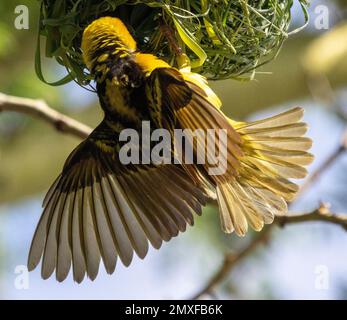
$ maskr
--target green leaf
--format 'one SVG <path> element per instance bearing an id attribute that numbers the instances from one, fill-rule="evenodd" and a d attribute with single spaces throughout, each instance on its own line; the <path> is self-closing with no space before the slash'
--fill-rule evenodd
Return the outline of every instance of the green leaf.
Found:
<path id="1" fill-rule="evenodd" d="M 203 65 L 207 57 L 207 56 L 206 52 L 202 49 L 195 39 L 193 35 L 187 29 L 183 28 L 183 27 L 177 18 L 175 18 L 172 14 L 172 18 L 174 22 L 176 28 L 182 41 L 186 44 L 188 48 L 194 52 L 198 58 L 191 61 L 191 67 L 193 68 L 197 68 Z"/>
<path id="2" fill-rule="evenodd" d="M 35 71 L 39 79 L 45 83 L 52 86 L 59 86 L 67 83 L 73 80 L 73 78 L 71 74 L 67 74 L 66 76 L 61 79 L 54 82 L 48 82 L 45 78 L 42 71 L 41 54 L 41 47 L 40 34 L 39 32 L 38 37 L 36 50 L 35 59 Z"/>

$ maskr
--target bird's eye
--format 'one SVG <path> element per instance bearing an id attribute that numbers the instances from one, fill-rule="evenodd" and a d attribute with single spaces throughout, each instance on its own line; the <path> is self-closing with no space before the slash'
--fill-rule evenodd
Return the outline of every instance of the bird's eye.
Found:
<path id="1" fill-rule="evenodd" d="M 124 74 L 122 75 L 121 75 L 119 79 L 119 83 L 124 86 L 128 85 L 129 79 L 128 75 Z"/>

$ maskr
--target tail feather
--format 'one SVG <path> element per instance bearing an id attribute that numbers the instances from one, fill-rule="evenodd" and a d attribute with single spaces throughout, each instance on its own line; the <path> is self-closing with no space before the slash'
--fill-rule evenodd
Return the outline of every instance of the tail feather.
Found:
<path id="1" fill-rule="evenodd" d="M 303 115 L 303 109 L 299 107 L 296 107 L 281 113 L 274 116 L 263 119 L 250 122 L 239 122 L 237 126 L 233 125 L 237 128 L 234 129 L 247 128 L 261 129 L 264 128 L 271 128 L 284 125 L 297 123 L 302 119 Z"/>
<path id="2" fill-rule="evenodd" d="M 259 144 L 264 148 L 270 147 L 272 151 L 273 149 L 271 148 L 279 148 L 285 151 L 294 150 L 301 151 L 305 151 L 311 148 L 312 144 L 312 143 L 311 139 L 304 137 L 295 137 L 295 139 L 292 138 L 294 137 L 252 137 L 253 146 L 255 147 Z M 312 155 L 311 158 L 313 159 Z"/>
<path id="3" fill-rule="evenodd" d="M 307 174 L 307 170 L 303 167 L 299 165 L 284 161 L 284 160 L 272 158 L 267 156 L 262 152 L 260 154 L 252 155 L 252 162 L 257 164 L 257 166 L 262 168 L 267 171 L 271 174 L 273 172 L 277 176 L 279 173 L 282 177 L 295 178 L 299 179 L 304 178 Z M 268 166 L 270 163 L 271 167 Z"/>
<path id="4" fill-rule="evenodd" d="M 206 176 L 206 171 L 201 171 L 201 176 L 211 181 L 218 202 L 222 229 L 228 233 L 235 231 L 236 234 L 242 236 L 246 234 L 249 226 L 258 231 L 262 229 L 264 225 L 271 223 L 276 215 L 287 213 L 287 202 L 293 200 L 299 188 L 295 183 L 289 180 L 303 178 L 307 175 L 306 166 L 312 162 L 314 156 L 308 152 L 312 145 L 312 141 L 304 136 L 307 131 L 307 125 L 301 121 L 303 116 L 303 109 L 298 107 L 265 119 L 249 122 L 237 122 L 227 118 L 220 110 L 220 101 L 214 98 L 210 98 L 202 78 L 192 78 L 191 74 L 184 74 L 184 78 L 193 92 L 191 103 L 186 107 L 181 109 L 177 114 L 181 127 L 193 129 L 201 128 L 206 130 L 222 128 L 228 130 L 227 161 L 226 175 Z M 201 169 L 193 167 L 198 171 Z"/>
<path id="5" fill-rule="evenodd" d="M 243 134 L 247 134 L 251 136 L 252 137 L 261 137 L 265 136 L 270 137 L 297 137 L 301 136 L 305 134 L 307 130 L 307 125 L 304 123 L 297 123 L 293 124 L 288 124 L 280 126 L 265 128 L 257 128 L 249 127 L 243 128 L 241 129 L 243 133 Z"/>
<path id="6" fill-rule="evenodd" d="M 274 160 L 272 161 L 282 160 L 286 162 L 303 166 L 310 164 L 312 162 L 313 158 L 312 154 L 309 153 L 304 151 L 296 150 L 287 150 L 279 148 L 273 147 L 263 146 L 259 146 L 259 147 L 255 145 L 253 149 L 261 151 L 265 157 Z"/>
<path id="7" fill-rule="evenodd" d="M 239 175 L 229 182 L 217 185 L 217 196 L 221 211 L 221 224 L 224 231 L 229 233 L 235 230 L 236 234 L 242 236 L 246 234 L 248 225 L 258 232 L 264 225 L 271 223 L 276 215 L 287 213 L 287 201 L 293 201 L 299 186 L 287 179 L 294 178 L 303 178 L 308 174 L 305 166 L 311 163 L 313 159 L 313 155 L 306 151 L 311 148 L 312 142 L 309 138 L 303 137 L 307 130 L 307 125 L 301 121 L 303 114 L 303 109 L 295 108 L 270 118 L 247 123 L 239 123 L 229 120 L 243 141 L 242 148 L 244 155 L 240 160 Z"/>

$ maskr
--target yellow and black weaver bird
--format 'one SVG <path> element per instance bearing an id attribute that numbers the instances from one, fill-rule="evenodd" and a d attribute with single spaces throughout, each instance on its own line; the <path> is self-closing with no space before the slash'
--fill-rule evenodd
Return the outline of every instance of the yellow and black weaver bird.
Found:
<path id="1" fill-rule="evenodd" d="M 134 251 L 141 259 L 145 257 L 150 243 L 154 248 L 160 248 L 163 240 L 168 241 L 193 224 L 194 214 L 201 214 L 201 209 L 210 198 L 217 198 L 223 232 L 245 235 L 249 226 L 257 231 L 273 221 L 274 217 L 287 212 L 287 202 L 293 199 L 299 187 L 287 178 L 304 178 L 308 172 L 303 168 L 313 160 L 313 156 L 306 151 L 311 147 L 311 140 L 303 136 L 308 128 L 302 121 L 303 109 L 295 108 L 267 119 L 250 122 L 237 122 L 227 118 L 220 109 L 221 104 L 218 98 L 208 86 L 204 78 L 186 69 L 178 70 L 151 54 L 143 54 L 137 50 L 136 43 L 124 24 L 118 18 L 104 17 L 94 21 L 84 30 L 82 44 L 84 62 L 94 77 L 101 106 L 104 111 L 104 119 L 85 141 L 76 147 L 67 160 L 61 173 L 48 191 L 43 203 L 44 210 L 38 225 L 31 245 L 28 262 L 28 270 L 33 270 L 42 258 L 42 277 L 46 279 L 55 271 L 57 280 L 62 281 L 67 277 L 72 263 L 74 281 L 81 282 L 86 275 L 93 280 L 97 275 L 101 258 L 108 273 L 113 274 L 118 257 L 126 267 L 131 263 Z M 176 164 L 122 165 L 118 157 L 120 146 L 118 139 L 119 133 L 126 128 L 132 128 L 140 132 L 142 120 L 150 121 L 152 128 L 176 129 L 227 129 L 227 166 L 225 174 L 212 176 L 207 173 L 208 165 Z"/>

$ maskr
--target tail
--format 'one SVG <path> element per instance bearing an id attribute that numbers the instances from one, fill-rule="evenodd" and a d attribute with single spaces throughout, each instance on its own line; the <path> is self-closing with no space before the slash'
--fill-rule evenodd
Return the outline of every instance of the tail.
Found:
<path id="1" fill-rule="evenodd" d="M 261 230 L 265 224 L 271 223 L 276 215 L 286 214 L 287 210 L 287 203 L 293 200 L 298 190 L 298 186 L 289 180 L 290 178 L 301 179 L 307 175 L 306 165 L 310 164 L 313 160 L 313 155 L 307 152 L 312 146 L 312 140 L 304 136 L 307 130 L 307 125 L 301 121 L 303 114 L 303 108 L 295 108 L 288 111 L 266 119 L 246 123 L 236 122 L 229 119 L 230 123 L 240 136 L 243 142 L 241 148 L 244 154 L 240 159 L 239 175 L 227 183 L 218 184 L 216 188 L 218 201 L 220 207 L 222 227 L 224 231 L 229 233 L 235 230 L 238 235 L 243 236 L 247 231 L 248 225 L 257 231 Z"/>
<path id="2" fill-rule="evenodd" d="M 206 172 L 207 167 L 201 168 L 187 168 L 192 171 L 200 171 L 195 176 L 204 176 L 200 184 L 208 180 L 218 200 L 222 229 L 228 233 L 234 232 L 240 236 L 245 236 L 249 226 L 258 232 L 266 224 L 272 223 L 276 215 L 281 215 L 287 212 L 287 202 L 292 201 L 298 190 L 298 186 L 288 179 L 293 178 L 297 179 L 304 178 L 307 174 L 305 167 L 312 162 L 313 156 L 307 152 L 312 145 L 312 141 L 304 136 L 307 130 L 307 125 L 301 121 L 303 116 L 303 108 L 296 108 L 266 119 L 250 122 L 236 122 L 226 117 L 220 109 L 221 104 L 218 98 L 211 90 L 201 76 L 187 72 L 182 74 L 193 92 L 192 101 L 186 108 L 181 109 L 178 113 L 179 122 L 183 128 L 226 129 L 228 133 L 227 156 L 227 172 L 221 176 L 208 176 Z"/>

